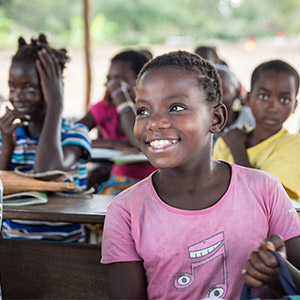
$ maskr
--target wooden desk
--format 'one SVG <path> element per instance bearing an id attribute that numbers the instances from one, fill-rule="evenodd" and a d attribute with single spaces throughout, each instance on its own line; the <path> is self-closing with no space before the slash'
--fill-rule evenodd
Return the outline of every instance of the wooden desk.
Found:
<path id="1" fill-rule="evenodd" d="M 21 206 L 3 206 L 3 219 L 12 219 L 27 220 L 42 221 L 65 222 L 80 223 L 101 224 L 104 222 L 107 206 L 114 196 L 106 195 L 92 195 L 90 196 L 68 197 L 48 196 L 48 203 L 35 205 Z"/>
<path id="2" fill-rule="evenodd" d="M 108 299 L 108 289 L 106 265 L 100 264 L 101 254 L 100 244 L 96 245 L 73 243 L 65 243 L 16 239 L 0 239 L 0 274 L 3 299 Z M 11 219 L 46 221 L 84 223 L 103 223 L 107 206 L 114 196 L 98 195 L 91 196 L 67 197 L 49 196 L 46 204 L 22 206 L 4 206 L 3 211 L 3 219 Z"/>

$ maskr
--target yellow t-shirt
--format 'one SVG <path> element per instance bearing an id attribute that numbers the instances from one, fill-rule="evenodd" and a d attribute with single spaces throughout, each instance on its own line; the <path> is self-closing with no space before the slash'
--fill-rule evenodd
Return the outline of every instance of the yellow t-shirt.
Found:
<path id="1" fill-rule="evenodd" d="M 269 138 L 254 146 L 247 149 L 248 158 L 251 164 L 254 168 L 269 172 L 277 176 L 291 198 L 300 202 L 300 134 L 290 134 L 284 127 L 281 130 Z M 219 160 L 224 160 L 233 163 L 235 162 L 230 150 L 224 140 L 220 136 L 215 145 L 213 151 L 213 158 Z"/>

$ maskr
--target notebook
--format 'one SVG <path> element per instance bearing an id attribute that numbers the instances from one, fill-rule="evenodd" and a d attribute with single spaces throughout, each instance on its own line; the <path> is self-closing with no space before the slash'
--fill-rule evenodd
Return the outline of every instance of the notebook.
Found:
<path id="1" fill-rule="evenodd" d="M 47 194 L 43 192 L 29 191 L 27 192 L 21 192 L 3 196 L 3 205 L 6 206 L 32 205 L 37 204 L 47 203 L 48 201 Z"/>

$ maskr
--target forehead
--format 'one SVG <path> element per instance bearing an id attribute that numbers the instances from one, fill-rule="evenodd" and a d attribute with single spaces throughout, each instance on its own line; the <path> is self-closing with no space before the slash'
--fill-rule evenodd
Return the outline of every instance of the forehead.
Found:
<path id="1" fill-rule="evenodd" d="M 291 74 L 285 71 L 267 70 L 265 70 L 260 73 L 257 80 L 254 85 L 252 89 L 257 89 L 264 88 L 272 90 L 277 89 L 279 89 L 286 92 L 290 92 L 292 94 L 296 94 L 296 81 L 295 77 Z"/>
<path id="2" fill-rule="evenodd" d="M 11 81 L 28 82 L 39 83 L 39 78 L 37 70 L 33 62 L 13 62 L 10 68 L 9 75 L 9 80 Z"/>
<path id="3" fill-rule="evenodd" d="M 109 72 L 109 75 L 112 76 L 126 75 L 134 73 L 134 71 L 132 68 L 131 62 L 127 61 L 117 60 L 118 61 L 113 61 L 111 64 Z"/>
<path id="4" fill-rule="evenodd" d="M 207 96 L 206 94 L 199 84 L 195 73 L 183 69 L 172 67 L 163 67 L 159 68 L 155 68 L 147 70 L 142 76 L 137 86 L 137 93 L 145 92 L 150 94 L 159 91 L 165 93 L 183 94 L 196 93 Z"/>

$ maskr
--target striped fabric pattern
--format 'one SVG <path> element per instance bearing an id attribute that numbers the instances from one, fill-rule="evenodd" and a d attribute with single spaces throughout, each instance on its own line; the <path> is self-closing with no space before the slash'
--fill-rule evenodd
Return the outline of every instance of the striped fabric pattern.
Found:
<path id="1" fill-rule="evenodd" d="M 32 221 L 8 220 L 3 223 L 3 235 L 7 238 L 20 238 L 45 240 L 66 241 L 71 242 L 83 240 L 84 232 L 81 224 L 45 222 Z M 88 128 L 81 124 L 74 124 L 73 121 L 62 118 L 61 140 L 63 146 L 70 145 L 78 145 L 84 149 L 84 154 L 72 167 L 70 171 L 72 175 L 73 179 L 79 190 L 83 190 L 86 189 L 87 179 L 87 170 L 86 165 L 89 159 L 91 151 L 91 145 Z M 18 166 L 32 166 L 33 168 L 39 137 L 39 136 L 32 138 L 28 136 L 24 127 L 19 127 L 16 131 L 17 142 L 12 159 L 12 169 Z M 0 148 L 2 145 L 2 140 L 0 135 Z"/>

